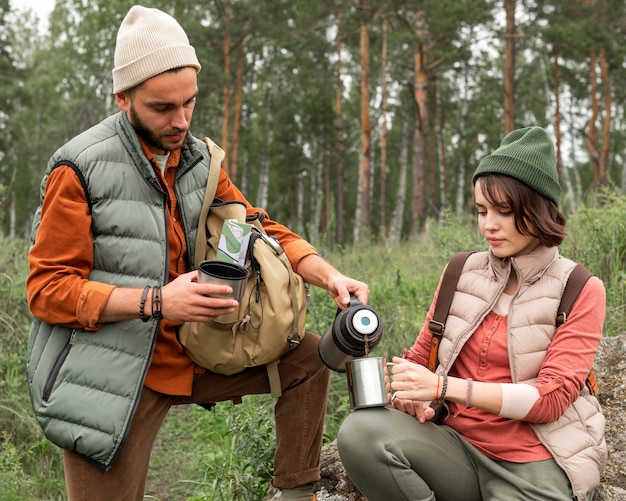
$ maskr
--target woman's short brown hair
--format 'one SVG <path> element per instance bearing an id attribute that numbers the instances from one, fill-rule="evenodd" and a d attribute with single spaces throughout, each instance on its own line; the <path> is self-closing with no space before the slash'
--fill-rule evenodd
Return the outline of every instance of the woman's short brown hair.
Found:
<path id="1" fill-rule="evenodd" d="M 538 238 L 541 244 L 547 247 L 560 246 L 566 235 L 565 227 L 566 223 L 565 217 L 555 204 L 522 182 L 510 176 L 498 174 L 485 174 L 477 178 L 476 182 L 480 181 L 483 194 L 489 203 L 498 207 L 505 207 L 513 212 L 516 229 L 522 234 Z"/>

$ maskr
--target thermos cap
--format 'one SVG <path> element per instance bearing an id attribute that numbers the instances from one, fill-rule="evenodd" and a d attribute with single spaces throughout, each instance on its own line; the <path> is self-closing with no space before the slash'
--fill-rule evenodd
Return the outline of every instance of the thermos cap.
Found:
<path id="1" fill-rule="evenodd" d="M 368 335 L 374 333 L 378 328 L 379 323 L 377 315 L 373 311 L 369 309 L 362 309 L 355 312 L 351 320 L 353 328 L 359 333 L 363 335 Z"/>

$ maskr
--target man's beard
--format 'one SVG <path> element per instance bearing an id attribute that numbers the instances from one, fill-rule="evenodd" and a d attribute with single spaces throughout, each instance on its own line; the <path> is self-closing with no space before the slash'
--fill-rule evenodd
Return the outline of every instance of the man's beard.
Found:
<path id="1" fill-rule="evenodd" d="M 143 122 L 136 112 L 133 105 L 131 103 L 130 110 L 130 120 L 136 133 L 146 144 L 162 151 L 166 154 L 171 151 L 171 147 L 165 145 Z M 184 131 L 178 129 L 174 129 L 169 133 L 178 134 Z"/>

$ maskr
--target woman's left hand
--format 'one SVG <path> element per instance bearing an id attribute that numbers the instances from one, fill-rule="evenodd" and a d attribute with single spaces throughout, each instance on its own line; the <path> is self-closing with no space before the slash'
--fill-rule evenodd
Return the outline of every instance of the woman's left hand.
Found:
<path id="1" fill-rule="evenodd" d="M 392 377 L 391 388 L 395 393 L 395 397 L 400 400 L 427 401 L 431 401 L 437 399 L 437 387 L 441 377 L 421 365 L 399 357 L 394 357 L 391 373 Z"/>

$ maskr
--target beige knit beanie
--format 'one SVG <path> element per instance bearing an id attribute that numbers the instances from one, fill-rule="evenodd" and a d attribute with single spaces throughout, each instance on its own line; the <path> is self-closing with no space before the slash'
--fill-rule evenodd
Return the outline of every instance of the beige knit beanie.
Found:
<path id="1" fill-rule="evenodd" d="M 113 94 L 122 92 L 135 86 L 160 73 L 179 67 L 192 66 L 199 72 L 201 68 L 194 49 L 190 44 L 187 36 L 180 24 L 171 16 L 157 9 L 136 5 L 131 8 L 122 22 L 118 32 L 114 58 L 113 81 Z"/>

